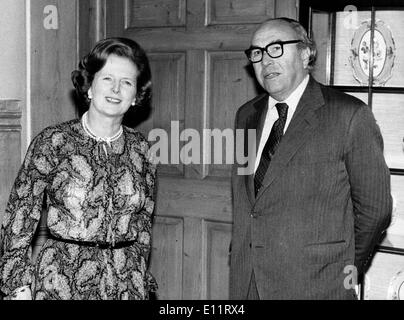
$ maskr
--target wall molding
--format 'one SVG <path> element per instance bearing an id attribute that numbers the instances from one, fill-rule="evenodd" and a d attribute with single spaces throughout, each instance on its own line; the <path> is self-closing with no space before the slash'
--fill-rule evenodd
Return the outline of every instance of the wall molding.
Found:
<path id="1" fill-rule="evenodd" d="M 21 109 L 20 100 L 14 99 L 0 99 L 0 132 L 9 131 L 14 131 L 21 132 L 22 130 L 21 121 L 22 113 Z"/>

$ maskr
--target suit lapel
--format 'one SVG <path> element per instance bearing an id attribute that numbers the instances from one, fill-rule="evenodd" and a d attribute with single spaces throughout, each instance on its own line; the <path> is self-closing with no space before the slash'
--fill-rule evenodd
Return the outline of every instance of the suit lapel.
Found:
<path id="1" fill-rule="evenodd" d="M 324 104 L 324 100 L 321 91 L 320 87 L 317 83 L 311 76 L 309 82 L 300 100 L 290 123 L 285 134 L 282 139 L 277 151 L 272 159 L 269 167 L 263 181 L 263 186 L 257 195 L 256 201 L 265 191 L 284 171 L 288 163 L 299 149 L 303 146 L 316 127 L 318 126 L 318 120 L 315 111 Z"/>
<path id="2" fill-rule="evenodd" d="M 256 130 L 256 146 L 254 154 L 249 154 L 249 158 L 248 163 L 254 166 L 260 138 L 263 130 L 263 126 L 265 121 L 266 112 L 268 103 L 268 95 L 264 95 L 264 96 L 253 104 L 254 112 L 250 115 L 246 121 L 246 125 L 244 135 L 244 144 L 245 142 L 244 150 L 248 150 L 248 129 L 252 129 Z M 245 175 L 245 181 L 247 193 L 249 199 L 252 205 L 255 201 L 254 182 L 254 172 L 249 175 Z"/>

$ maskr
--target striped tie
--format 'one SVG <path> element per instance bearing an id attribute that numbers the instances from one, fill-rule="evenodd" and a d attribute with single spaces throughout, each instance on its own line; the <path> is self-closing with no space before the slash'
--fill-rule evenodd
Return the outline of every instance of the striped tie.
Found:
<path id="1" fill-rule="evenodd" d="M 277 103 L 275 106 L 277 109 L 279 117 L 275 122 L 272 127 L 270 134 L 265 144 L 258 167 L 255 173 L 254 179 L 255 195 L 256 195 L 261 187 L 267 170 L 272 157 L 274 154 L 280 142 L 283 135 L 283 132 L 287 118 L 288 105 L 285 103 Z"/>

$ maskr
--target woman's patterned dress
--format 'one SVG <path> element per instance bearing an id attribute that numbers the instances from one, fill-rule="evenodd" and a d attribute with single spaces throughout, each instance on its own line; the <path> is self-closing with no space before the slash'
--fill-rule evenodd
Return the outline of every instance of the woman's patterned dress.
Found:
<path id="1" fill-rule="evenodd" d="M 151 243 L 151 230 L 154 199 L 155 166 L 150 159 L 148 143 L 140 133 L 125 127 L 121 136 L 109 144 L 95 140 L 84 131 L 80 120 L 74 120 L 44 129 L 31 143 L 10 195 L 0 235 L 0 290 L 7 295 L 17 288 L 26 285 L 30 285 L 34 299 L 148 299 L 150 291 L 156 291 L 156 283 L 147 269 Z M 48 207 L 47 225 L 52 236 L 42 247 L 35 262 L 30 261 L 32 240 L 44 206 Z M 124 241 L 135 241 L 132 245 L 116 249 L 86 246 L 55 240 L 54 237 L 69 240 L 118 244 Z"/>

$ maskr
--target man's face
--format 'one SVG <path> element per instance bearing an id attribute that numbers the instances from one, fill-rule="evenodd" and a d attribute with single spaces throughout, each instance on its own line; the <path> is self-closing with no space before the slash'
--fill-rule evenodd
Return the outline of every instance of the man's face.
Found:
<path id="1" fill-rule="evenodd" d="M 283 47 L 283 56 L 276 58 L 272 58 L 264 51 L 262 62 L 253 63 L 253 65 L 256 77 L 261 86 L 275 99 L 279 101 L 285 100 L 296 88 L 308 73 L 307 66 L 309 54 L 309 49 L 299 50 L 296 44 L 285 44 Z M 298 40 L 298 38 L 295 32 L 287 22 L 275 20 L 265 24 L 258 29 L 253 36 L 252 41 L 252 46 L 265 47 L 269 44 L 278 41 Z"/>

